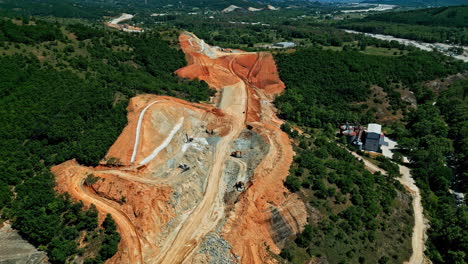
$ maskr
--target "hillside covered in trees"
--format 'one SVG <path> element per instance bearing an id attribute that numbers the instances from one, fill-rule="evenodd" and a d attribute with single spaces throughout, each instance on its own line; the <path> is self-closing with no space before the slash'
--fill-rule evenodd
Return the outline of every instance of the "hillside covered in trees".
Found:
<path id="1" fill-rule="evenodd" d="M 439 54 L 417 51 L 410 52 L 407 56 L 390 57 L 367 55 L 354 50 L 339 52 L 312 47 L 301 49 L 294 53 L 288 54 L 283 53 L 276 56 L 281 78 L 285 81 L 288 88 L 276 101 L 279 108 L 281 117 L 301 125 L 318 128 L 330 123 L 335 126 L 347 121 L 359 122 L 363 124 L 374 121 L 374 110 L 365 104 L 351 104 L 366 101 L 371 93 L 370 85 L 378 85 L 388 92 L 390 99 L 395 110 L 406 109 L 407 104 L 401 100 L 401 96 L 394 88 L 403 86 L 413 90 L 417 89 L 417 83 L 456 73 L 468 69 L 467 65 Z"/>
<path id="2" fill-rule="evenodd" d="M 54 180 L 49 167 L 76 157 L 81 164 L 96 165 L 124 127 L 127 99 L 141 93 L 165 94 L 193 101 L 206 101 L 212 93 L 204 82 L 182 80 L 172 73 L 185 65 L 184 55 L 175 47 L 178 28 L 192 31 L 211 44 L 259 50 L 261 45 L 287 40 L 299 44 L 298 49 L 275 53 L 281 77 L 288 89 L 275 100 L 280 116 L 289 123 L 282 128 L 295 140 L 296 157 L 285 185 L 308 203 L 308 211 L 322 216 L 310 220 L 303 233 L 289 243 L 280 256 L 285 260 L 295 263 L 324 258 L 331 263 L 401 263 L 409 254 L 411 229 L 412 216 L 409 197 L 397 182 L 394 164 L 385 159 L 378 160 L 394 173 L 387 177 L 369 173 L 335 140 L 336 125 L 349 121 L 363 124 L 375 121 L 384 101 L 389 103 L 388 111 L 399 118 L 389 121 L 388 133 L 400 142 L 401 152 L 411 158 L 412 173 L 422 191 L 426 217 L 430 220 L 426 255 L 435 263 L 467 263 L 466 244 L 468 220 L 466 206 L 457 203 L 448 189 L 466 193 L 467 144 L 467 81 L 456 82 L 443 91 L 432 91 L 423 83 L 468 70 L 468 65 L 436 53 L 424 52 L 395 43 L 345 33 L 336 26 L 374 33 L 388 34 L 422 41 L 467 44 L 467 6 L 385 13 L 343 22 L 334 22 L 315 14 L 318 10 L 307 10 L 307 19 L 297 9 L 282 13 L 224 14 L 215 19 L 175 14 L 162 17 L 150 17 L 142 1 L 6 0 L 0 2 L 1 14 L 52 16 L 66 18 L 62 24 L 50 18 L 1 18 L 0 23 L 0 126 L 0 210 L 2 219 L 10 219 L 23 237 L 40 249 L 46 251 L 52 263 L 64 263 L 76 258 L 88 263 L 102 263 L 116 252 L 120 237 L 110 216 L 99 226 L 95 207 L 87 208 L 53 192 Z M 106 29 L 98 22 L 121 13 L 143 10 L 146 16 L 135 17 L 135 22 L 152 22 L 157 29 L 143 34 L 126 34 Z M 198 5 L 219 10 L 231 5 L 260 7 L 264 5 L 241 1 L 189 1 L 181 1 L 174 9 L 191 10 Z M 414 93 L 418 104 L 416 108 L 403 98 L 403 92 Z M 230 23 L 239 20 L 252 22 L 263 21 L 269 26 Z M 154 8 L 173 3 L 169 0 L 149 3 Z M 297 125 L 306 133 L 302 135 L 291 129 Z M 396 248 L 405 249 L 408 254 L 397 253 Z M 377 86 L 383 93 L 375 93 Z"/>
<path id="3" fill-rule="evenodd" d="M 363 19 L 352 20 L 342 23 L 341 27 L 369 33 L 385 34 L 408 39 L 418 40 L 431 43 L 436 42 L 447 42 L 464 45 L 468 45 L 468 32 L 467 28 L 468 14 L 468 6 L 454 6 L 452 7 L 445 7 L 415 10 L 402 12 L 391 12 L 367 16 Z"/>
<path id="4" fill-rule="evenodd" d="M 467 96 L 468 82 L 464 80 L 453 84 L 440 94 L 434 94 L 434 97 L 421 99 L 417 110 L 410 111 L 404 120 L 405 125 L 401 127 L 398 136 L 402 139 L 400 144 L 403 151 L 407 151 L 412 160 L 413 170 L 413 175 L 422 191 L 424 207 L 431 226 L 428 232 L 429 236 L 427 254 L 434 263 L 466 263 L 468 247 L 464 242 L 468 236 L 468 217 L 466 204 L 455 199 L 449 190 L 454 189 L 459 192 L 467 193 L 467 159 L 468 151 L 466 139 L 468 138 L 467 130 L 468 126 L 468 105 Z"/>
<path id="5" fill-rule="evenodd" d="M 411 159 L 412 174 L 422 191 L 425 214 L 430 222 L 429 236 L 426 253 L 434 263 L 465 263 L 467 247 L 463 241 L 468 235 L 464 228 L 468 222 L 465 203 L 460 205 L 448 189 L 455 189 L 466 194 L 466 157 L 468 153 L 464 143 L 467 125 L 466 108 L 466 81 L 456 82 L 439 94 L 424 85 L 426 81 L 468 70 L 468 64 L 435 53 L 412 51 L 405 55 L 396 57 L 370 56 L 354 50 L 332 51 L 312 47 L 300 49 L 293 53 L 281 53 L 276 55 L 281 78 L 288 88 L 276 101 L 281 117 L 300 127 L 307 132 L 311 128 L 317 128 L 328 133 L 328 142 L 333 141 L 335 128 L 343 122 L 355 122 L 363 124 L 375 121 L 375 110 L 365 103 L 376 94 L 370 88 L 376 85 L 383 88 L 394 111 L 401 111 L 404 117 L 400 120 L 394 120 L 387 131 L 400 142 L 401 152 L 407 154 Z M 328 210 L 329 221 L 324 223 L 313 221 L 295 241 L 281 253 L 283 257 L 295 263 L 301 263 L 310 257 L 332 259 L 334 263 L 402 263 L 397 257 L 402 255 L 376 249 L 376 252 L 388 252 L 388 255 L 370 256 L 360 249 L 350 245 L 360 245 L 373 241 L 361 234 L 355 236 L 345 229 L 339 232 L 346 224 L 334 225 L 338 222 L 350 220 L 349 209 L 336 213 L 337 196 L 333 197 L 336 193 L 345 191 L 339 175 L 346 170 L 346 179 L 354 178 L 350 182 L 361 183 L 355 170 L 362 172 L 349 161 L 341 170 L 335 168 L 336 164 L 330 161 L 322 161 L 323 165 L 318 165 L 320 159 L 337 159 L 336 163 L 347 159 L 344 151 L 339 158 L 333 147 L 323 139 L 312 140 L 295 132 L 290 134 L 298 142 L 297 155 L 291 174 L 285 183 L 291 190 L 299 192 L 315 208 Z M 386 232 L 387 228 L 385 222 L 391 215 L 381 218 L 378 213 L 372 217 L 377 225 L 376 230 L 369 226 L 359 227 L 360 231 Z M 418 103 L 417 109 L 402 101 L 401 88 L 413 91 Z M 351 193 L 351 208 L 357 209 L 353 213 L 359 212 L 360 203 L 356 193 Z M 340 255 L 333 251 L 335 247 L 346 248 L 346 255 Z M 388 196 L 387 203 L 395 205 L 394 196 Z M 380 182 L 387 188 L 394 189 L 389 182 Z M 383 159 L 387 170 L 394 166 Z M 305 164 L 313 157 L 317 165 Z M 369 210 L 368 204 L 364 214 L 355 219 L 362 219 Z M 311 192 L 319 201 L 326 200 L 318 204 L 317 199 L 310 199 Z M 401 241 L 405 233 L 399 232 L 402 236 L 394 239 Z M 379 244 L 378 235 L 372 247 Z M 385 98 L 373 98 L 375 103 Z M 373 198 L 364 198 L 365 202 L 371 202 Z M 321 240 L 314 239 L 317 234 L 321 236 Z M 368 175 L 363 178 L 381 177 Z M 292 128 L 288 126 L 285 131 L 290 132 Z M 387 243 L 392 236 L 386 236 Z M 366 187 L 373 186 L 367 182 Z M 316 131 L 309 134 L 317 135 Z"/>
<path id="6" fill-rule="evenodd" d="M 281 252 L 280 256 L 294 263 L 304 263 L 312 259 L 326 261 L 330 263 L 402 263 L 410 257 L 413 216 L 411 205 L 411 198 L 402 185 L 393 178 L 399 176 L 398 167 L 390 162 L 388 168 L 389 176 L 384 176 L 378 173 L 373 175 L 365 169 L 363 164 L 350 154 L 341 144 L 337 144 L 334 139 L 335 130 L 332 125 L 325 129 L 305 129 L 306 134 L 299 135 L 296 131 L 291 132 L 291 128 L 287 123 L 283 128 L 298 144 L 295 149 L 296 155 L 288 177 L 284 183 L 290 190 L 300 195 L 304 201 L 309 203 L 310 217 L 308 224 L 300 235 Z"/>
<path id="7" fill-rule="evenodd" d="M 205 83 L 180 79 L 171 73 L 185 64 L 184 55 L 178 50 L 174 49 L 155 32 L 134 36 L 130 36 L 97 28 L 73 24 L 66 26 L 28 19 L 18 20 L 3 19 L 0 24 L 0 61 L 3 66 L 0 70 L 0 166 L 2 173 L 0 180 L 0 208 L 2 218 L 13 220 L 13 228 L 18 229 L 21 235 L 37 247 L 47 252 L 52 263 L 64 263 L 76 257 L 85 258 L 85 263 L 102 263 L 116 252 L 119 236 L 112 218 L 108 217 L 99 228 L 96 208 L 84 210 L 82 204 L 71 202 L 67 196 L 59 196 L 54 191 L 54 179 L 49 170 L 50 166 L 75 158 L 82 164 L 96 165 L 120 133 L 126 122 L 126 108 L 129 98 L 143 92 L 172 95 L 195 101 L 208 100 L 210 93 Z"/>

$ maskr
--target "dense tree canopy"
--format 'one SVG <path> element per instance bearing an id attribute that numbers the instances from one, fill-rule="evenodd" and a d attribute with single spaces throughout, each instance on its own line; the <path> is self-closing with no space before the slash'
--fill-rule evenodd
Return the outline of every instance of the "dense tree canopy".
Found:
<path id="1" fill-rule="evenodd" d="M 423 41 L 432 43 L 437 42 L 443 43 L 448 42 L 465 45 L 468 45 L 468 31 L 466 27 L 468 16 L 468 6 L 457 6 L 455 7 L 446 7 L 408 11 L 406 12 L 391 12 L 369 16 L 361 20 L 356 20 L 342 23 L 343 27 L 369 33 L 374 33 L 391 35 L 399 37 Z"/>
<path id="2" fill-rule="evenodd" d="M 296 132 L 292 132 L 290 124 L 286 124 L 282 128 L 299 143 L 295 149 L 296 155 L 288 177 L 284 183 L 292 192 L 296 192 L 309 204 L 308 208 L 314 208 L 310 213 L 312 219 L 305 227 L 304 231 L 290 244 L 282 251 L 281 256 L 293 263 L 303 263 L 311 258 L 324 256 L 329 263 L 375 263 L 382 258 L 391 258 L 393 263 L 401 263 L 410 256 L 402 252 L 410 252 L 410 241 L 412 226 L 412 212 L 409 200 L 409 195 L 403 193 L 403 186 L 393 178 L 399 176 L 398 167 L 396 174 L 393 167 L 388 177 L 380 174 L 372 174 L 365 169 L 363 164 L 353 157 L 343 146 L 339 146 L 334 140 L 333 128 L 329 127 L 322 132 L 318 129 L 307 129 L 308 136 L 300 135 Z M 364 258 L 367 262 L 362 262 L 360 258 Z"/>
<path id="3" fill-rule="evenodd" d="M 411 86 L 420 81 L 429 80 L 449 74 L 456 73 L 468 67 L 464 64 L 441 55 L 419 51 L 414 51 L 405 56 L 399 57 L 387 57 L 366 55 L 355 51 L 347 51 L 339 52 L 322 50 L 318 48 L 305 48 L 291 54 L 278 54 L 276 58 L 279 68 L 281 78 L 286 84 L 288 88 L 276 101 L 282 117 L 297 123 L 313 127 L 319 127 L 323 124 L 332 123 L 336 125 L 342 122 L 351 121 L 364 123 L 372 121 L 372 114 L 366 113 L 366 109 L 353 107 L 350 103 L 364 101 L 369 97 L 371 85 L 377 85 L 389 89 L 391 83 L 401 83 L 406 86 Z"/>

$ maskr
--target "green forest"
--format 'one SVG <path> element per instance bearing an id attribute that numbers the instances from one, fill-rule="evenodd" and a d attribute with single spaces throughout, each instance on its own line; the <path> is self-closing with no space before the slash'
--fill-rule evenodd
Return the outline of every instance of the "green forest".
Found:
<path id="1" fill-rule="evenodd" d="M 468 247 L 465 242 L 468 235 L 468 230 L 463 227 L 468 227 L 468 215 L 465 204 L 458 204 L 449 191 L 449 187 L 463 193 L 467 193 L 467 173 L 466 175 L 468 149 L 466 140 L 468 136 L 468 103 L 467 98 L 468 82 L 464 80 L 453 84 L 446 90 L 430 99 L 421 100 L 418 109 L 408 113 L 404 120 L 405 125 L 400 128 L 398 137 L 402 138 L 400 146 L 411 157 L 412 173 L 423 194 L 423 203 L 426 215 L 430 221 L 429 238 L 427 245 L 427 254 L 434 263 L 466 263 Z"/>
<path id="2" fill-rule="evenodd" d="M 47 251 L 51 263 L 64 263 L 72 260 L 75 256 L 88 257 L 85 263 L 102 263 L 116 252 L 120 238 L 112 219 L 109 215 L 100 228 L 97 223 L 97 212 L 94 208 L 84 209 L 82 205 L 54 192 L 54 179 L 49 170 L 50 166 L 75 158 L 83 165 L 96 165 L 120 133 L 126 122 L 126 108 L 129 98 L 140 93 L 150 93 L 172 95 L 194 101 L 207 100 L 211 92 L 205 83 L 180 79 L 173 74 L 175 70 L 185 65 L 184 55 L 159 37 L 158 33 L 149 33 L 131 37 L 117 32 L 106 32 L 102 29 L 73 24 L 67 27 L 34 20 L 5 20 L 1 22 L 2 42 L 0 77 L 0 166 L 2 173 L 0 180 L 0 206 L 2 218 L 13 219 L 13 226 L 25 238 L 40 249 Z M 82 238 L 87 242 L 81 248 L 77 241 Z M 29 34 L 33 29 L 36 34 Z"/>
<path id="3" fill-rule="evenodd" d="M 411 198 L 404 190 L 403 186 L 393 178 L 399 176 L 398 167 L 392 163 L 388 169 L 390 175 L 372 174 L 365 169 L 363 165 L 345 149 L 344 145 L 333 141 L 335 130 L 332 125 L 324 129 L 307 129 L 305 134 L 300 135 L 287 124 L 283 128 L 298 144 L 295 149 L 296 155 L 285 184 L 292 192 L 296 192 L 314 208 L 309 213 L 312 217 L 302 233 L 281 252 L 280 256 L 294 263 L 304 263 L 312 258 L 316 260 L 324 258 L 330 263 L 402 263 L 409 258 L 411 250 L 411 242 L 413 213 L 410 202 Z"/>
<path id="4" fill-rule="evenodd" d="M 444 43 L 447 42 L 464 45 L 468 45 L 468 31 L 467 27 L 468 15 L 468 6 L 458 6 L 454 7 L 446 7 L 427 9 L 422 9 L 403 12 L 397 12 L 378 14 L 369 16 L 363 19 L 351 20 L 343 23 L 339 26 L 363 32 L 390 35 L 398 37 L 422 41 L 431 43 L 438 42 Z"/>
<path id="5" fill-rule="evenodd" d="M 355 122 L 363 124 L 374 121 L 374 111 L 365 104 L 355 104 L 367 100 L 371 96 L 370 87 L 377 84 L 386 91 L 392 104 L 404 114 L 402 120 L 396 120 L 390 128 L 391 136 L 400 142 L 401 153 L 408 155 L 411 160 L 410 166 L 417 184 L 422 190 L 425 213 L 430 222 L 429 236 L 426 253 L 434 263 L 466 263 L 468 249 L 465 242 L 468 232 L 463 227 L 468 226 L 468 216 L 465 205 L 458 204 L 448 188 L 466 193 L 466 159 L 468 152 L 466 145 L 468 112 L 467 96 L 468 88 L 466 80 L 453 83 L 448 89 L 439 93 L 424 86 L 423 82 L 468 70 L 468 65 L 438 54 L 419 51 L 412 51 L 406 55 L 398 57 L 367 56 L 355 50 L 332 51 L 315 48 L 302 48 L 293 53 L 281 53 L 276 55 L 281 78 L 289 89 L 275 100 L 281 117 L 304 129 L 318 128 L 329 133 L 328 142 L 333 141 L 335 128 L 344 122 Z M 369 238 L 359 234 L 350 242 L 353 236 L 344 230 L 342 235 L 333 227 L 337 221 L 345 216 L 346 211 L 336 215 L 332 210 L 334 218 L 325 225 L 313 222 L 292 244 L 283 251 L 281 256 L 295 263 L 301 263 L 310 256 L 318 258 L 325 256 L 334 263 L 401 263 L 396 254 L 389 254 L 367 262 L 371 257 L 357 258 L 366 254 L 357 247 L 348 246 L 369 243 Z M 304 164 L 304 158 L 325 159 L 333 158 L 346 161 L 346 172 L 341 172 L 349 178 L 357 177 L 357 172 L 364 173 L 359 167 L 353 167 L 346 157 L 333 157 L 329 148 L 335 145 L 323 140 L 317 142 L 290 132 L 299 145 L 292 172 L 284 184 L 293 191 L 299 191 L 312 206 L 319 209 L 324 205 L 306 195 L 312 191 L 317 200 L 330 199 L 336 204 L 337 197 L 326 195 L 341 190 L 339 172 L 325 161 L 324 166 Z M 401 100 L 401 95 L 396 89 L 400 87 L 406 87 L 413 91 L 419 106 L 415 109 Z M 345 247 L 348 253 L 345 257 L 332 251 L 337 247 Z M 385 226 L 385 220 L 391 219 L 387 208 L 387 216 L 381 219 L 377 226 Z M 377 232 L 386 230 L 365 227 L 358 229 Z M 395 205 L 394 197 L 388 196 L 387 204 Z M 394 164 L 384 161 L 386 171 Z M 405 233 L 400 232 L 403 236 L 394 238 L 398 241 L 404 240 Z M 351 200 L 352 206 L 360 206 L 359 202 Z M 318 233 L 325 240 L 314 240 Z M 363 180 L 354 179 L 350 182 L 359 183 Z M 323 173 L 314 173 L 318 167 Z M 288 132 L 292 130 L 288 127 L 284 130 Z M 365 179 L 372 177 L 366 173 Z M 363 200 L 371 202 L 371 197 Z M 388 187 L 390 183 L 381 183 Z M 369 213 L 369 206 L 364 212 Z"/>
<path id="6" fill-rule="evenodd" d="M 377 85 L 382 87 L 390 94 L 394 107 L 405 110 L 407 105 L 401 101 L 401 95 L 392 88 L 399 86 L 404 86 L 414 90 L 419 82 L 431 80 L 468 69 L 467 64 L 451 59 L 439 54 L 417 51 L 412 51 L 408 55 L 397 57 L 388 57 L 368 55 L 352 50 L 340 52 L 311 47 L 299 49 L 295 53 L 287 54 L 283 53 L 277 54 L 275 58 L 279 68 L 280 76 L 288 88 L 283 94 L 276 99 L 276 103 L 280 111 L 280 116 L 297 124 L 316 128 L 320 128 L 329 123 L 335 126 L 347 121 L 365 124 L 374 121 L 373 109 L 364 104 L 351 104 L 366 101 L 371 94 L 370 85 Z"/>
<path id="7" fill-rule="evenodd" d="M 50 167 L 74 158 L 82 165 L 93 166 L 99 162 L 126 124 L 126 107 L 130 98 L 141 93 L 168 95 L 195 102 L 208 100 L 213 93 L 204 81 L 180 79 L 173 72 L 186 64 L 184 54 L 176 47 L 179 30 L 190 30 L 210 44 L 253 51 L 264 51 L 266 45 L 281 41 L 291 41 L 297 44 L 295 49 L 273 51 L 280 75 L 288 88 L 275 101 L 279 116 L 286 121 L 282 128 L 294 141 L 295 159 L 284 185 L 307 203 L 310 218 L 303 232 L 289 241 L 278 258 L 285 263 L 308 263 L 311 259 L 333 263 L 401 263 L 410 256 L 413 215 L 410 196 L 395 179 L 398 175 L 396 163 L 381 157 L 371 160 L 387 171 L 389 175 L 371 174 L 347 151 L 345 142 L 335 134 L 339 125 L 345 122 L 365 124 L 378 121 L 383 105 L 389 103 L 387 110 L 394 118 L 384 124 L 385 133 L 399 142 L 399 154 L 410 158 L 409 166 L 423 197 L 424 213 L 430 223 L 425 254 L 436 264 L 448 263 L 461 264 L 468 263 L 468 215 L 465 203 L 456 200 L 449 190 L 466 193 L 468 180 L 468 80 L 458 80 L 439 90 L 429 87 L 426 82 L 434 80 L 449 83 L 447 76 L 468 71 L 468 64 L 435 52 L 426 52 L 394 42 L 381 41 L 359 34 L 347 34 L 343 28 L 372 33 L 386 34 L 428 42 L 446 42 L 468 45 L 468 6 L 446 7 L 382 13 L 359 17 L 343 15 L 335 5 L 310 2 L 286 9 L 288 2 L 273 4 L 284 7 L 279 11 L 216 13 L 230 5 L 264 7 L 264 2 L 228 1 L 151 1 L 113 0 L 109 1 L 91 0 L 2 0 L 0 6 L 0 101 L 0 223 L 7 218 L 25 239 L 48 254 L 51 263 L 69 263 L 78 258 L 87 264 L 102 264 L 116 253 L 120 236 L 111 215 L 106 215 L 102 224 L 98 224 L 98 212 L 94 206 L 88 207 L 54 191 L 55 182 Z M 137 14 L 130 23 L 144 26 L 146 33 L 130 34 L 106 28 L 102 22 L 123 12 Z M 416 106 L 403 99 L 403 93 L 414 93 Z M 167 16 L 151 17 L 152 12 L 168 12 Z M 295 127 L 305 132 L 299 134 Z"/>

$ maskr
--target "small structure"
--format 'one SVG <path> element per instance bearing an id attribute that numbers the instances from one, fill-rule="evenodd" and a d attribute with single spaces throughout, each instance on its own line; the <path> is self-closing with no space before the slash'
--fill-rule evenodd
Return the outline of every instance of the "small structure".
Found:
<path id="1" fill-rule="evenodd" d="M 241 181 L 237 182 L 236 183 L 234 186 L 235 189 L 240 192 L 244 190 L 245 190 L 245 186 L 243 182 Z"/>
<path id="2" fill-rule="evenodd" d="M 382 127 L 381 125 L 374 123 L 369 123 L 368 126 L 365 137 L 364 150 L 376 152 L 380 152 L 380 146 L 384 144 L 384 135 L 381 133 Z"/>
<path id="3" fill-rule="evenodd" d="M 363 145 L 362 140 L 362 135 L 364 131 L 364 127 L 360 125 L 350 125 L 349 123 L 345 123 L 347 124 L 341 126 L 341 134 L 345 136 L 347 140 L 348 144 L 352 144 L 356 146 L 359 150 L 361 150 Z"/>
<path id="4" fill-rule="evenodd" d="M 347 142 L 354 145 L 361 150 L 363 149 L 367 151 L 377 152 L 381 152 L 380 146 L 389 144 L 385 140 L 385 136 L 381 133 L 382 126 L 378 124 L 372 123 L 368 124 L 367 128 L 360 125 L 351 125 L 347 123 L 341 126 L 341 134 L 347 137 Z"/>
<path id="5" fill-rule="evenodd" d="M 186 139 L 185 137 L 184 143 L 189 143 L 193 142 L 193 139 L 195 139 L 187 134 L 186 135 Z"/>
<path id="6" fill-rule="evenodd" d="M 274 47 L 279 48 L 292 48 L 296 46 L 296 44 L 292 42 L 280 42 L 273 44 Z"/>

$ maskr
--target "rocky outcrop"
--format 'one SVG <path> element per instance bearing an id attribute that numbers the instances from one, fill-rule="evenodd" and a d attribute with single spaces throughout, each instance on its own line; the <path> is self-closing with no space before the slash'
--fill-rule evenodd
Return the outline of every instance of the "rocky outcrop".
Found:
<path id="1" fill-rule="evenodd" d="M 9 224 L 4 224 L 2 228 L 0 228 L 0 264 L 43 264 L 48 263 L 48 259 L 46 253 L 38 250 L 21 237 L 16 230 L 13 230 Z"/>
<path id="2" fill-rule="evenodd" d="M 189 62 L 188 66 L 177 71 L 178 75 L 187 78 L 205 80 L 213 89 L 222 90 L 237 83 L 242 83 L 237 87 L 244 87 L 247 92 L 247 105 L 245 123 L 269 145 L 268 151 L 254 171 L 247 188 L 229 210 L 223 232 L 223 237 L 231 244 L 234 259 L 241 263 L 275 263 L 268 251 L 279 253 L 285 239 L 302 231 L 307 219 L 307 215 L 305 205 L 296 195 L 292 194 L 284 187 L 283 182 L 287 176 L 294 155 L 289 137 L 278 128 L 282 122 L 276 116 L 276 110 L 272 103 L 273 99 L 285 89 L 285 85 L 279 78 L 276 65 L 270 53 L 252 53 L 236 50 L 222 49 L 209 46 L 192 34 L 186 33 L 180 36 L 180 42 Z M 232 202 L 231 195 L 227 201 Z"/>
<path id="3" fill-rule="evenodd" d="M 51 169 L 56 177 L 56 190 L 62 193 L 67 192 L 75 199 L 83 202 L 85 206 L 94 204 L 100 213 L 100 221 L 109 212 L 114 219 L 122 238 L 118 252 L 106 263 L 154 263 L 161 250 L 162 244 L 169 244 L 188 215 L 200 202 L 205 191 L 207 174 L 212 162 L 212 154 L 215 144 L 210 144 L 207 139 L 219 137 L 229 131 L 229 122 L 224 121 L 223 113 L 210 106 L 190 103 L 176 98 L 151 95 L 141 95 L 131 99 L 128 108 L 128 123 L 99 166 L 93 167 L 80 166 L 74 159 L 55 166 Z M 142 160 L 148 160 L 147 164 L 141 165 Z M 158 149 L 158 154 L 149 159 L 154 153 Z M 186 164 L 189 168 L 185 169 L 180 164 Z M 180 125 L 180 129 L 173 128 Z"/>
<path id="4" fill-rule="evenodd" d="M 254 53 L 211 47 L 192 34 L 184 33 L 180 38 L 182 48 L 186 54 L 189 65 L 177 71 L 178 76 L 206 81 L 211 87 L 219 91 L 213 100 L 216 106 L 191 103 L 173 97 L 150 95 L 140 95 L 131 99 L 128 108 L 128 123 L 99 166 L 94 168 L 81 166 L 73 159 L 52 168 L 57 180 L 56 189 L 60 192 L 69 192 L 74 199 L 83 201 L 86 206 L 94 204 L 100 213 L 100 220 L 107 212 L 113 216 L 122 238 L 118 252 L 107 263 L 155 264 L 180 263 L 275 263 L 269 252 L 279 253 L 286 239 L 302 231 L 307 219 L 305 204 L 283 186 L 283 182 L 287 176 L 294 153 L 288 136 L 280 128 L 281 122 L 271 101 L 286 88 L 279 78 L 272 55 L 264 53 Z M 229 156 L 241 150 L 242 155 Z"/>

